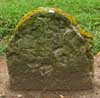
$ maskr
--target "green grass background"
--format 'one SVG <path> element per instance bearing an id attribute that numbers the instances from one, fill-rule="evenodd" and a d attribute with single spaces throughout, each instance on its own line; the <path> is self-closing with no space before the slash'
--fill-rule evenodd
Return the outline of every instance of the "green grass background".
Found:
<path id="1" fill-rule="evenodd" d="M 99 51 L 100 51 L 100 0 L 0 0 L 0 40 L 1 40 L 6 36 L 11 36 L 13 30 L 20 19 L 23 15 L 29 11 L 30 11 L 35 8 L 40 7 L 57 7 L 62 9 L 66 12 L 75 17 L 80 27 L 81 27 L 85 30 L 92 33 L 93 35 L 93 52 L 96 53 Z M 0 46 L 0 55 L 5 49 L 5 48 L 2 44 L 2 46 Z"/>

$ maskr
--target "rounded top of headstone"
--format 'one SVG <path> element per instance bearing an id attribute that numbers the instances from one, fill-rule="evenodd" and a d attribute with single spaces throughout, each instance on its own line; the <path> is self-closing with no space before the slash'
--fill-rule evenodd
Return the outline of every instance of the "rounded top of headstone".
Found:
<path id="1" fill-rule="evenodd" d="M 75 19 L 70 15 L 66 13 L 62 10 L 57 8 L 49 8 L 47 7 L 43 8 L 45 7 L 42 7 L 35 9 L 29 12 L 23 16 L 21 20 L 18 24 L 16 28 L 17 28 L 24 22 L 28 19 L 30 18 L 28 17 L 32 17 L 34 15 L 41 13 L 49 13 L 58 14 L 67 18 L 71 23 L 71 24 L 76 25 L 77 25 L 77 23 Z"/>
<path id="2" fill-rule="evenodd" d="M 84 29 L 78 28 L 77 27 L 77 23 L 74 17 L 70 15 L 67 13 L 66 13 L 62 10 L 58 8 L 52 8 L 44 7 L 40 7 L 38 8 L 33 10 L 24 15 L 19 22 L 16 27 L 15 30 L 16 31 L 21 27 L 24 22 L 30 19 L 30 17 L 34 17 L 32 16 L 37 15 L 43 13 L 48 13 L 57 14 L 64 17 L 68 20 L 69 20 L 70 24 L 75 26 L 80 34 L 85 37 L 92 38 L 93 38 L 92 34 L 83 30 Z"/>

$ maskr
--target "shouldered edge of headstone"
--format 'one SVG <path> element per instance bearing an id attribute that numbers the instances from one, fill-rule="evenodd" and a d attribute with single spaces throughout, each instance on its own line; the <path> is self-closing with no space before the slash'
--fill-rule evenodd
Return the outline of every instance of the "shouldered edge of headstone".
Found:
<path id="1" fill-rule="evenodd" d="M 67 13 L 66 13 L 62 10 L 58 8 L 51 8 L 45 7 L 42 7 L 35 9 L 29 12 L 22 17 L 18 23 L 14 30 L 15 33 L 17 30 L 24 22 L 25 21 L 30 17 L 41 12 L 47 12 L 56 13 L 64 16 L 68 19 L 70 20 L 71 24 L 75 26 L 78 30 L 80 34 L 84 37 L 88 38 L 93 39 L 93 35 L 91 33 L 87 32 L 81 28 L 79 27 L 78 26 L 76 21 L 75 18 Z M 14 36 L 13 34 L 11 38 L 9 38 L 9 43 L 11 40 Z"/>

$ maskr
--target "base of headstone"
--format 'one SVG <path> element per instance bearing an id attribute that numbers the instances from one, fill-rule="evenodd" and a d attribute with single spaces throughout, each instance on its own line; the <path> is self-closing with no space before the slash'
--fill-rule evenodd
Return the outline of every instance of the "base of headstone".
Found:
<path id="1" fill-rule="evenodd" d="M 69 90 L 67 91 L 74 90 L 85 90 L 92 89 L 93 87 L 93 83 L 90 77 L 91 76 L 78 77 L 74 75 L 70 76 L 65 80 L 58 79 L 54 78 L 55 79 L 51 78 L 51 80 L 48 76 L 48 78 L 44 78 L 42 79 L 41 77 L 41 80 L 28 79 L 20 80 L 15 79 L 14 81 L 14 79 L 12 80 L 11 78 L 10 83 L 10 88 L 14 90 L 42 90 L 46 91 L 44 90 L 50 91 L 61 90 L 65 91 L 63 90 Z"/>

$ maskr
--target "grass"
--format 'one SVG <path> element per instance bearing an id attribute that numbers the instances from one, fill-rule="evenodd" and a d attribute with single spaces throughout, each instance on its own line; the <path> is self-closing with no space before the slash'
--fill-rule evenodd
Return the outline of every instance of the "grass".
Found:
<path id="1" fill-rule="evenodd" d="M 1 39 L 8 35 L 8 36 L 11 35 L 13 30 L 20 19 L 23 15 L 29 11 L 30 11 L 35 8 L 40 7 L 57 7 L 62 9 L 66 12 L 70 14 L 75 17 L 80 27 L 84 28 L 87 31 L 92 33 L 94 37 L 93 40 L 93 49 L 94 53 L 98 53 L 96 52 L 100 51 L 100 0 L 0 0 L 0 39 Z M 2 46 L 0 48 L 0 54 L 6 49 L 4 48 L 6 47 Z"/>

